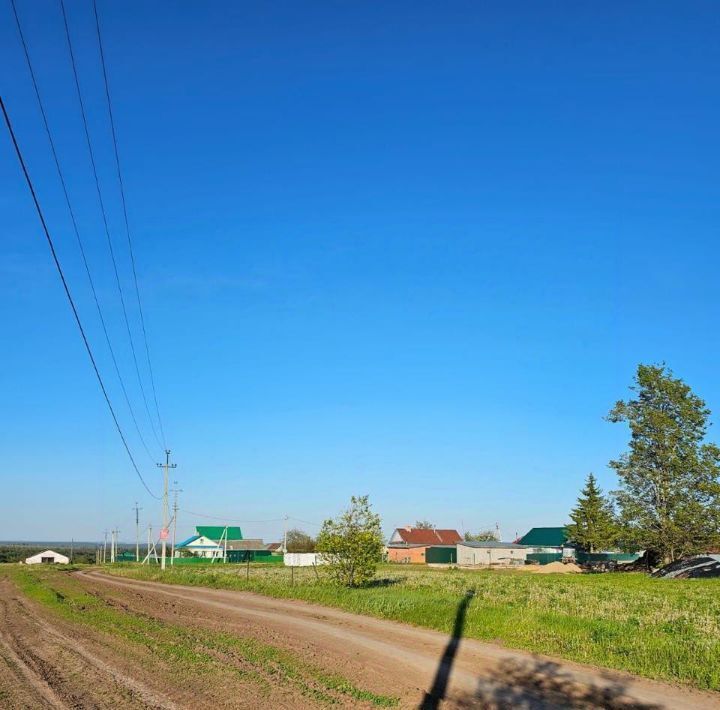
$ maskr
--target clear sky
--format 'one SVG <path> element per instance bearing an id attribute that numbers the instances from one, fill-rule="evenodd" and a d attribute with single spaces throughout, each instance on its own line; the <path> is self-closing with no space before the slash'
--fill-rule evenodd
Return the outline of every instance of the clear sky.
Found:
<path id="1" fill-rule="evenodd" d="M 315 523 L 343 508 L 351 494 L 369 493 L 387 529 L 426 517 L 438 526 L 474 529 L 499 523 L 505 539 L 534 525 L 562 525 L 586 474 L 593 470 L 607 490 L 616 482 L 606 463 L 626 446 L 627 430 L 602 419 L 617 398 L 624 397 L 638 363 L 665 361 L 716 409 L 720 409 L 720 382 L 717 378 L 720 234 L 720 16 L 716 3 L 427 2 L 115 3 L 99 3 L 139 274 L 165 427 L 176 460 L 182 508 L 246 520 L 272 520 L 287 514 Z M 130 467 L 97 388 L 4 128 L 0 132 L 0 326 L 0 539 L 97 539 L 105 527 L 119 526 L 122 539 L 132 539 L 132 505 L 139 500 L 143 522 L 160 522 L 159 506 L 143 490 Z M 149 430 L 133 372 L 83 137 L 58 3 L 18 0 L 18 7 L 122 368 L 142 425 Z M 0 6 L 2 89 L 74 292 L 134 452 L 154 490 L 160 491 L 160 472 L 139 445 L 111 367 L 54 170 L 8 2 Z M 124 285 L 132 293 L 90 1 L 68 0 L 68 12 Z M 281 522 L 243 524 L 246 535 L 278 539 Z M 203 520 L 182 512 L 179 535 Z"/>

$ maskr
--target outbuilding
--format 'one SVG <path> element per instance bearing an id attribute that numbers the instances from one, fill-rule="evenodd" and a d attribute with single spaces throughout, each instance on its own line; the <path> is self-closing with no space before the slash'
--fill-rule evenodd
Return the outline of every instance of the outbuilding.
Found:
<path id="1" fill-rule="evenodd" d="M 527 557 L 527 550 L 524 546 L 514 543 L 495 541 L 483 541 L 473 542 L 465 541 L 457 544 L 457 564 L 461 566 L 511 566 L 524 565 Z"/>
<path id="2" fill-rule="evenodd" d="M 68 564 L 70 559 L 66 556 L 51 550 L 46 550 L 46 551 L 36 554 L 25 559 L 25 564 Z"/>

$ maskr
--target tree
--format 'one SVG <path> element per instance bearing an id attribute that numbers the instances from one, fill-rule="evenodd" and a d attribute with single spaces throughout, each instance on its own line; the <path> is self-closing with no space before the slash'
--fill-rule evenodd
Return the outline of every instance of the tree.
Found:
<path id="1" fill-rule="evenodd" d="M 329 519 L 325 521 L 318 536 L 316 548 L 330 564 L 330 573 L 337 582 L 349 587 L 356 587 L 365 584 L 373 578 L 384 547 L 384 538 L 382 533 L 380 516 L 372 512 L 368 496 L 353 497 L 350 507 L 335 519 Z"/>
<path id="2" fill-rule="evenodd" d="M 490 529 L 486 530 L 482 530 L 474 534 L 468 531 L 464 533 L 464 540 L 470 542 L 475 542 L 492 541 L 497 540 L 497 536 L 495 531 Z"/>
<path id="3" fill-rule="evenodd" d="M 590 473 L 586 479 L 586 483 L 570 516 L 572 523 L 566 527 L 566 533 L 569 540 L 591 553 L 600 550 L 609 550 L 617 544 L 618 536 L 618 530 L 617 525 L 610 501 L 603 495 L 594 475 Z"/>
<path id="4" fill-rule="evenodd" d="M 633 388 L 636 397 L 625 402 L 619 400 L 607 416 L 610 422 L 627 422 L 631 432 L 629 451 L 609 463 L 619 476 L 620 488 L 615 494 L 626 544 L 646 549 L 649 553 L 666 562 L 703 551 L 720 540 L 720 449 L 714 444 L 704 443 L 710 412 L 703 400 L 692 392 L 691 388 L 664 366 L 639 365 Z"/>
<path id="5" fill-rule="evenodd" d="M 416 521 L 415 526 L 416 529 L 434 529 L 436 525 L 426 520 L 422 520 L 424 521 Z"/>
<path id="6" fill-rule="evenodd" d="M 300 529 L 295 528 L 288 531 L 286 536 L 287 544 L 287 551 L 293 553 L 314 552 L 316 545 L 315 539 Z"/>

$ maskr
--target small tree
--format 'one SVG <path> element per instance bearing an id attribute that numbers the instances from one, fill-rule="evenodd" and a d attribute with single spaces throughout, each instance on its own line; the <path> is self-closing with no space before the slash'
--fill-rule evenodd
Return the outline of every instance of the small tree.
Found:
<path id="1" fill-rule="evenodd" d="M 705 441 L 710 412 L 705 403 L 691 388 L 664 366 L 639 365 L 632 389 L 636 396 L 626 401 L 618 401 L 608 415 L 609 422 L 627 422 L 631 433 L 629 451 L 610 463 L 620 479 L 620 490 L 615 493 L 623 529 L 623 536 L 628 543 L 647 550 L 650 556 L 668 562 L 686 555 L 702 552 L 717 544 L 720 537 L 720 448 Z"/>
<path id="2" fill-rule="evenodd" d="M 618 526 L 610 503 L 603 495 L 594 476 L 591 472 L 586 479 L 586 483 L 570 516 L 572 523 L 565 528 L 569 540 L 591 553 L 612 548 L 617 543 L 618 535 Z"/>
<path id="3" fill-rule="evenodd" d="M 477 533 L 472 533 L 468 531 L 464 533 L 464 540 L 470 542 L 476 542 L 493 541 L 497 539 L 496 531 L 488 529 L 489 530 L 482 530 Z"/>
<path id="4" fill-rule="evenodd" d="M 335 519 L 325 520 L 317 539 L 316 548 L 330 564 L 330 573 L 337 582 L 349 587 L 356 587 L 365 584 L 373 578 L 384 547 L 384 538 L 382 533 L 380 516 L 372 512 L 368 496 L 352 497 L 350 507 Z"/>
<path id="5" fill-rule="evenodd" d="M 297 553 L 314 552 L 316 545 L 315 539 L 300 529 L 295 528 L 288 531 L 286 536 L 287 544 L 287 551 L 291 553 Z"/>
<path id="6" fill-rule="evenodd" d="M 433 529 L 435 528 L 434 524 L 426 520 L 421 520 L 423 521 L 416 521 L 415 526 L 416 529 Z"/>

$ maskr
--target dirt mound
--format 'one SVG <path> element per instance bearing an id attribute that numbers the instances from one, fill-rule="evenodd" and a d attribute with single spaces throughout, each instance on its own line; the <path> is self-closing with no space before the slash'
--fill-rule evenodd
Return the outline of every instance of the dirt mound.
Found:
<path id="1" fill-rule="evenodd" d="M 555 561 L 545 565 L 533 566 L 526 568 L 527 570 L 537 574 L 542 574 L 559 573 L 563 574 L 572 573 L 582 573 L 583 571 L 581 567 L 573 563 L 564 563 L 559 561 Z"/>
<path id="2" fill-rule="evenodd" d="M 660 578 L 691 578 L 714 577 L 720 577 L 720 555 L 707 555 L 687 558 L 675 561 L 656 571 L 652 576 Z"/>

